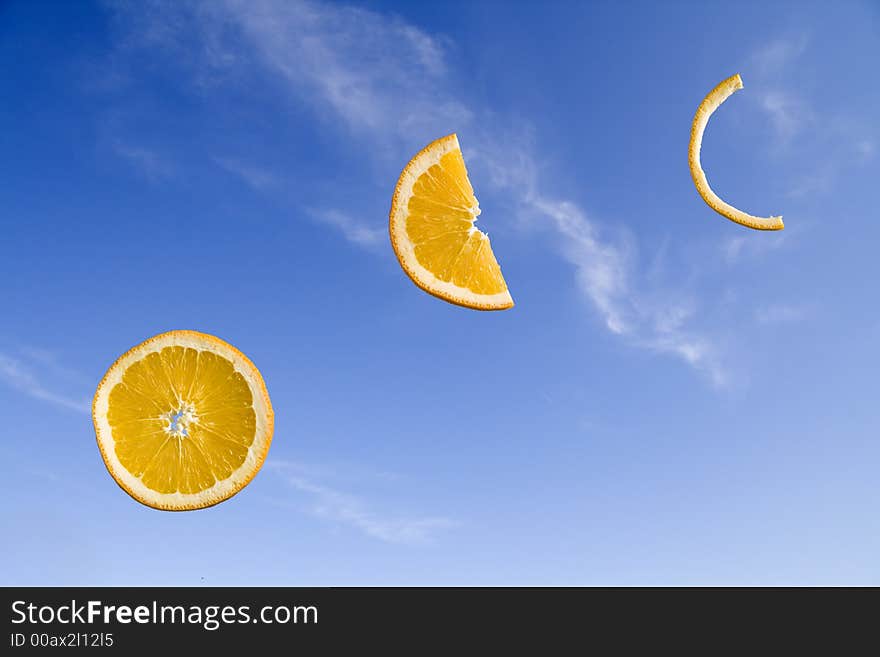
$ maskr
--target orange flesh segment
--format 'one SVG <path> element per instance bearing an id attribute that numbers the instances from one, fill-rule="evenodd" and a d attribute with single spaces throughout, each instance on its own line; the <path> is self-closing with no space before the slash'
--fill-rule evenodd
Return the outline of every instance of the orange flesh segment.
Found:
<path id="1" fill-rule="evenodd" d="M 490 295 L 505 291 L 507 287 L 487 236 L 474 227 L 479 206 L 468 177 L 460 149 L 454 149 L 441 157 L 439 163 L 433 165 L 419 177 L 413 187 L 413 194 L 407 206 L 406 233 L 413 244 L 416 258 L 420 264 L 441 280 L 483 295 Z"/>

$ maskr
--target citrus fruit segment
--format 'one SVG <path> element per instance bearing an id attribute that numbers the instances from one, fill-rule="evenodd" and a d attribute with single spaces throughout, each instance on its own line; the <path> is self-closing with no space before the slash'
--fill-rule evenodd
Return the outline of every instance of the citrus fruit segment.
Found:
<path id="1" fill-rule="evenodd" d="M 119 485 L 135 499 L 150 507 L 166 510 L 191 510 L 214 505 L 231 497 L 251 481 L 264 462 L 273 436 L 274 416 L 266 388 L 258 369 L 239 351 L 219 338 L 198 332 L 179 330 L 157 335 L 126 352 L 109 369 L 96 390 L 92 410 L 98 445 L 108 470 Z"/>
<path id="2" fill-rule="evenodd" d="M 698 192 L 703 199 L 713 210 L 732 221 L 757 230 L 782 230 L 784 226 L 781 216 L 765 217 L 757 217 L 744 212 L 723 201 L 711 188 L 700 162 L 701 145 L 704 132 L 710 117 L 723 102 L 736 91 L 744 87 L 740 75 L 736 74 L 720 83 L 706 96 L 697 109 L 692 126 L 689 147 L 689 163 L 690 171 Z"/>
<path id="3" fill-rule="evenodd" d="M 416 285 L 432 295 L 458 305 L 481 310 L 498 310 L 511 308 L 514 304 L 486 234 L 477 229 L 474 223 L 480 213 L 479 205 L 469 180 L 457 137 L 454 133 L 433 142 L 417 154 L 405 167 L 398 180 L 392 201 L 389 225 L 392 246 L 403 269 Z"/>

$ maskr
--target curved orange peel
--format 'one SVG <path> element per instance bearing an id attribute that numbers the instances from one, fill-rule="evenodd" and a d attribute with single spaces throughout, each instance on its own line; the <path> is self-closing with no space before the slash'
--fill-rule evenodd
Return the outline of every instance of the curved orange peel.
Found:
<path id="1" fill-rule="evenodd" d="M 704 131 L 712 114 L 724 101 L 736 91 L 743 88 L 743 83 L 739 73 L 719 83 L 703 100 L 698 108 L 693 121 L 689 146 L 689 168 L 698 192 L 705 202 L 718 213 L 734 222 L 756 230 L 782 230 L 784 226 L 781 216 L 761 217 L 751 215 L 740 210 L 725 202 L 711 189 L 700 162 L 701 145 Z"/>

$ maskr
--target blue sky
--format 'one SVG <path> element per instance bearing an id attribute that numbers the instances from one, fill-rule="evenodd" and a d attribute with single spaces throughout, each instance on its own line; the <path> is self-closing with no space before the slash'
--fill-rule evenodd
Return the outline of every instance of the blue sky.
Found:
<path id="1" fill-rule="evenodd" d="M 429 584 L 880 584 L 877 375 L 880 362 L 876 191 L 880 158 L 880 87 L 873 83 L 880 54 L 880 13 L 875 3 L 331 3 L 227 0 L 208 3 L 3 3 L 0 7 L 0 64 L 3 68 L 0 275 L 0 411 L 3 415 L 0 584 L 336 585 Z M 179 327 L 217 334 L 246 352 L 262 371 L 276 410 L 276 434 L 266 467 L 241 494 L 209 510 L 174 515 L 145 508 L 119 490 L 102 464 L 87 408 L 97 383 L 117 355 L 151 335 Z M 450 131 L 458 133 L 493 244 L 517 305 L 501 314 L 467 311 L 423 294 L 405 278 L 387 242 L 387 214 L 396 177 L 413 152 Z M 714 84 L 738 71 L 746 84 L 715 113 L 703 142 L 703 166 L 719 195 L 748 212 L 785 217 L 782 233 L 753 232 L 713 214 L 696 194 L 687 169 L 687 139 L 695 107 Z"/>

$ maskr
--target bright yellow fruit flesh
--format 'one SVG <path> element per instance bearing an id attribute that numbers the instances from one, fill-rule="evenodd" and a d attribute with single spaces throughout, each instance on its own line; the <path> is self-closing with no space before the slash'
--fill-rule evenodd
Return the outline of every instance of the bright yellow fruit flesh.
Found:
<path id="1" fill-rule="evenodd" d="M 108 418 L 112 431 L 116 453 L 122 465 L 149 488 L 160 493 L 197 493 L 228 477 L 244 463 L 248 450 L 254 439 L 256 427 L 252 396 L 244 377 L 234 370 L 231 361 L 210 352 L 176 346 L 151 353 L 130 366 L 110 393 Z"/>
<path id="2" fill-rule="evenodd" d="M 392 203 L 389 226 L 392 246 L 403 269 L 416 285 L 433 295 L 455 304 L 481 310 L 498 310 L 513 307 L 513 302 L 487 235 L 476 228 L 475 223 L 481 211 L 470 182 L 456 135 L 450 135 L 429 144 L 410 161 L 399 178 Z"/>
<path id="3" fill-rule="evenodd" d="M 415 255 L 420 264 L 442 281 L 451 283 L 481 295 L 499 294 L 507 289 L 487 236 L 475 228 L 474 222 L 479 212 L 478 202 L 468 179 L 461 151 L 456 149 L 447 153 L 434 165 L 418 178 L 413 188 L 413 196 L 409 199 L 406 232 L 414 246 Z"/>

